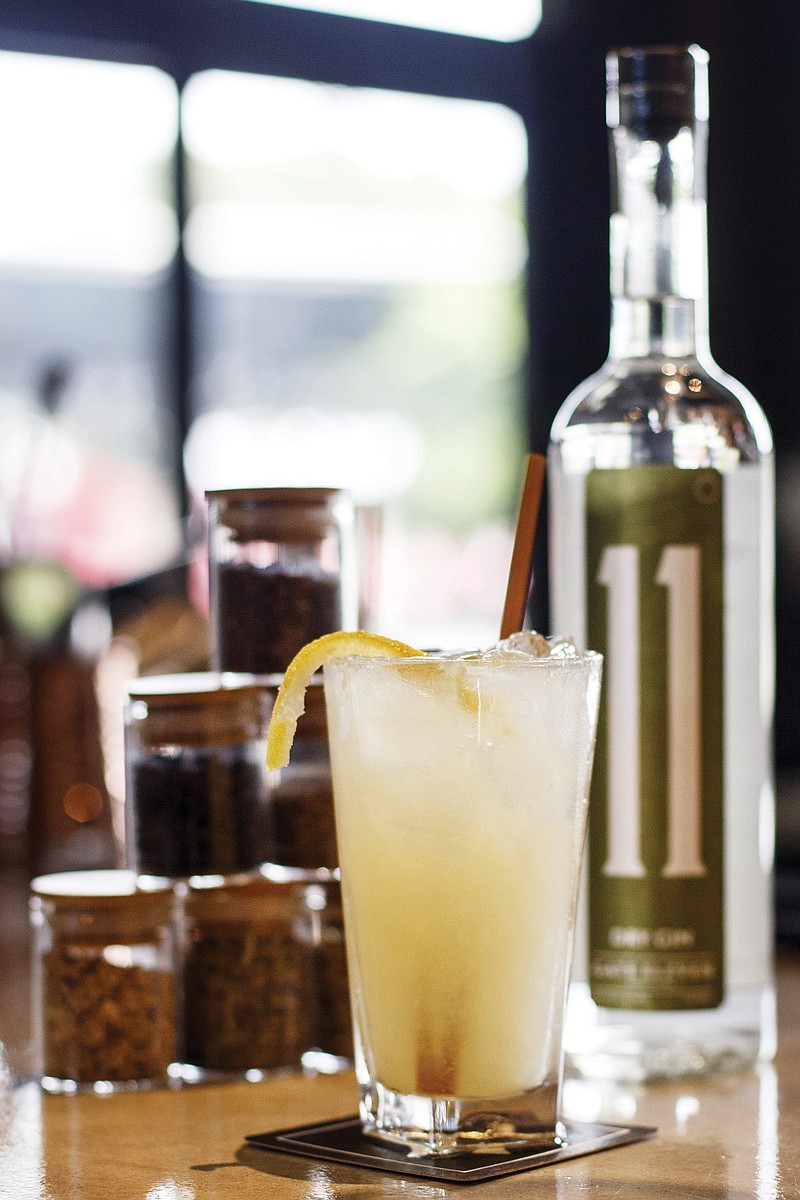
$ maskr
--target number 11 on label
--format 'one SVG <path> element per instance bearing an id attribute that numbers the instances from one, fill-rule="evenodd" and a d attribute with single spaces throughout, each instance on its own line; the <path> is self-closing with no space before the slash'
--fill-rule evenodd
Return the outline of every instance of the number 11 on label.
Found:
<path id="1" fill-rule="evenodd" d="M 667 663 L 667 854 L 659 873 L 666 878 L 703 877 L 707 872 L 702 856 L 701 738 L 700 700 L 701 680 L 701 551 L 699 545 L 664 545 L 653 582 L 667 589 L 666 653 Z M 636 545 L 609 545 L 603 550 L 596 581 L 608 589 L 606 682 L 608 726 L 608 854 L 602 872 L 609 877 L 642 878 L 647 874 L 641 855 L 640 730 L 640 553 Z"/>

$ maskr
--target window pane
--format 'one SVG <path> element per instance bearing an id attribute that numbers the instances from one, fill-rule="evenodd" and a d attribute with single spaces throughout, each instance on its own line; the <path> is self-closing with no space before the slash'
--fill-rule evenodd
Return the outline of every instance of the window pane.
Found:
<path id="1" fill-rule="evenodd" d="M 106 584 L 161 566 L 177 547 L 179 529 L 173 476 L 174 434 L 168 407 L 166 359 L 169 327 L 165 272 L 174 254 L 177 236 L 169 167 L 176 139 L 177 94 L 167 75 L 149 68 L 9 53 L 0 53 L 0 110 L 14 116 L 0 124 L 0 159 L 4 167 L 0 194 L 0 419 L 4 435 L 0 451 L 0 541 L 3 556 L 58 560 L 82 583 Z"/>
<path id="2" fill-rule="evenodd" d="M 382 518 L 382 584 L 378 611 L 367 614 L 373 624 L 412 641 L 473 642 L 495 637 L 510 552 L 509 522 L 517 501 L 523 448 L 521 378 L 526 336 L 521 291 L 526 243 L 521 213 L 527 148 L 520 118 L 499 106 L 209 72 L 189 83 L 183 105 L 193 204 L 185 242 L 196 277 L 200 367 L 194 390 L 195 415 L 186 453 L 187 474 L 199 506 L 205 488 L 273 484 L 341 484 L 351 488 L 363 512 Z"/>
<path id="3" fill-rule="evenodd" d="M 484 0 L 312 0 L 306 3 L 301 0 L 266 0 L 284 7 L 301 8 L 399 24 L 487 38 L 502 41 L 513 41 L 529 36 L 538 26 L 541 16 L 541 0 L 494 0 L 493 4 Z"/>

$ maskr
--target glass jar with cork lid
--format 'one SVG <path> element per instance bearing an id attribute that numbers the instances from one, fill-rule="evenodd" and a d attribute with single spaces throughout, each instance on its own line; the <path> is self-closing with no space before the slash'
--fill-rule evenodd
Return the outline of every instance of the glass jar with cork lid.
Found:
<path id="1" fill-rule="evenodd" d="M 129 685 L 125 716 L 126 801 L 126 846 L 129 865 L 141 874 L 181 878 L 197 875 L 228 875 L 254 870 L 271 856 L 271 833 L 264 741 L 272 702 L 268 690 L 251 676 L 208 673 L 187 673 L 136 679 Z"/>
<path id="2" fill-rule="evenodd" d="M 146 886 L 129 870 L 98 870 L 60 873 L 35 878 L 31 884 L 30 908 L 34 939 L 33 990 L 38 1073 L 45 1091 L 67 1093 L 82 1091 L 111 1092 L 168 1083 L 177 1059 L 175 897 L 170 881 L 149 879 Z"/>
<path id="3" fill-rule="evenodd" d="M 209 505 L 209 573 L 215 666 L 218 670 L 262 674 L 282 673 L 302 646 L 320 635 L 352 627 L 357 623 L 357 582 L 353 571 L 353 505 L 346 491 L 331 488 L 257 488 L 210 491 L 205 494 Z"/>
<path id="4" fill-rule="evenodd" d="M 184 1036 L 182 1076 L 187 1083 L 226 1075 L 256 1079 L 274 1071 L 300 1070 L 304 1055 L 315 1042 L 316 1012 L 314 921 L 306 899 L 309 872 L 288 871 L 223 878 L 193 878 L 186 886 L 184 897 L 183 999 L 181 1024 Z"/>

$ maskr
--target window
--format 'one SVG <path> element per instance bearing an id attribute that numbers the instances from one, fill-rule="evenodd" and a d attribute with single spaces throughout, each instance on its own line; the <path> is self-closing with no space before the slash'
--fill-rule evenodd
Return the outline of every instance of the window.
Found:
<path id="1" fill-rule="evenodd" d="M 177 244 L 171 173 L 177 126 L 177 91 L 170 77 L 150 67 L 0 52 L 0 106 L 15 117 L 0 126 L 0 154 L 5 168 L 0 198 L 0 294 L 4 316 L 0 336 L 0 419 L 4 433 L 0 450 L 0 536 L 5 557 L 59 561 L 83 585 L 103 585 L 156 569 L 178 550 L 178 501 L 173 472 L 175 420 L 169 409 L 167 359 L 170 339 L 168 271 Z"/>
<path id="2" fill-rule="evenodd" d="M 526 345 L 521 285 L 526 256 L 522 190 L 526 167 L 526 139 L 520 118 L 505 107 L 477 102 L 212 72 L 191 79 L 182 98 L 191 198 L 185 244 L 197 289 L 197 354 L 186 462 L 187 479 L 198 508 L 205 488 L 274 484 L 344 485 L 352 491 L 361 517 L 363 560 L 374 566 L 374 535 L 380 530 L 383 569 L 379 591 L 366 593 L 363 622 L 424 644 L 483 644 L 496 636 L 510 551 L 510 519 L 516 500 L 523 440 L 521 371 Z"/>

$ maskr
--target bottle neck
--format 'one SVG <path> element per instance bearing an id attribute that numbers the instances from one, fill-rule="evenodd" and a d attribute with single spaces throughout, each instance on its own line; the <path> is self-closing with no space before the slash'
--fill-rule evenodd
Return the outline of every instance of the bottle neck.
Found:
<path id="1" fill-rule="evenodd" d="M 614 361 L 631 357 L 708 357 L 707 307 L 705 302 L 670 296 L 654 299 L 638 297 L 614 296 L 612 302 L 610 356 Z"/>
<path id="2" fill-rule="evenodd" d="M 611 355 L 615 358 L 656 355 L 687 356 L 706 351 L 708 330 L 707 303 L 705 168 L 705 126 L 676 128 L 671 137 L 649 138 L 646 133 L 620 125 L 612 133 L 612 212 L 610 228 L 612 312 Z"/>

